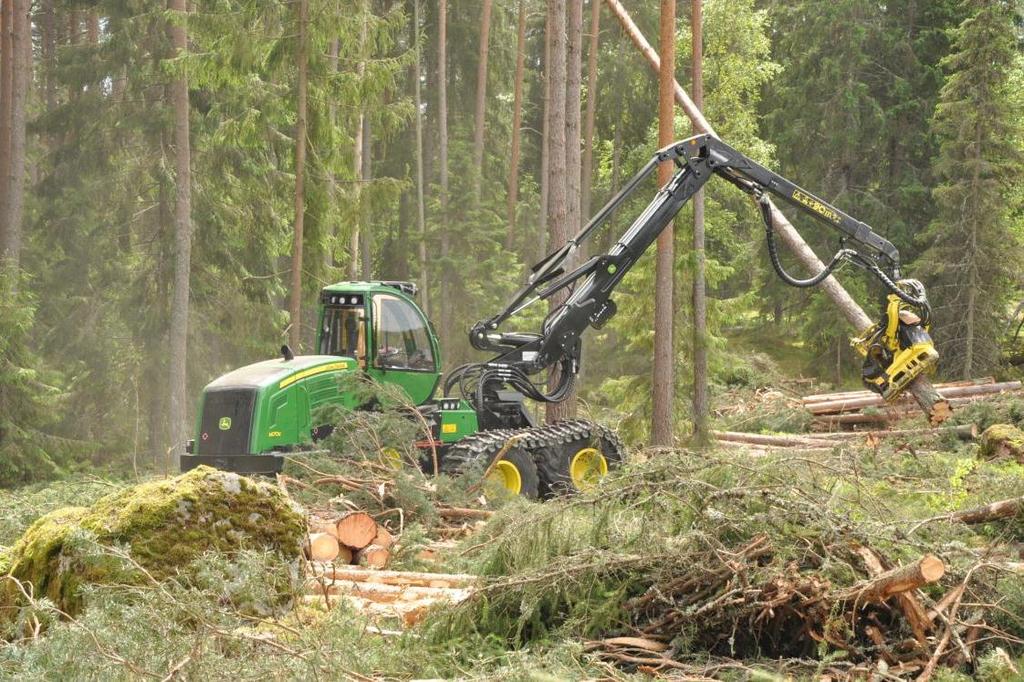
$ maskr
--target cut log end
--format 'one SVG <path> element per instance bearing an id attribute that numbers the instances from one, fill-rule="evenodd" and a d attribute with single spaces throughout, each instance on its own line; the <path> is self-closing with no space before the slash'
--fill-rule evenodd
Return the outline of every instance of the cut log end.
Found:
<path id="1" fill-rule="evenodd" d="M 379 524 L 377 534 L 369 544 L 377 546 L 389 551 L 395 543 L 395 537 L 383 526 Z"/>
<path id="2" fill-rule="evenodd" d="M 373 568 L 382 569 L 386 567 L 390 559 L 390 552 L 385 548 L 375 545 L 371 545 L 356 552 L 356 561 L 359 565 Z"/>
<path id="3" fill-rule="evenodd" d="M 336 525 L 338 539 L 340 543 L 355 550 L 360 550 L 371 544 L 378 532 L 377 522 L 368 514 L 360 511 L 354 511 L 347 514 L 339 519 Z"/>
<path id="4" fill-rule="evenodd" d="M 340 547 L 337 539 L 329 533 L 317 532 L 309 535 L 306 544 L 306 553 L 309 558 L 314 561 L 334 561 L 338 556 L 340 552 Z"/>

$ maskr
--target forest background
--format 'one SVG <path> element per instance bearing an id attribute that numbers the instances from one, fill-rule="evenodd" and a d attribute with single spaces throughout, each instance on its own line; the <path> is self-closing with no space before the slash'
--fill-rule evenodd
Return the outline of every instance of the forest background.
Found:
<path id="1" fill-rule="evenodd" d="M 318 288 L 344 279 L 409 279 L 421 285 L 420 301 L 439 332 L 447 369 L 473 357 L 465 336 L 470 324 L 497 311 L 542 254 L 576 231 L 658 147 L 658 80 L 604 2 L 337 0 L 2 0 L 0 44 L 0 484 L 16 484 L 86 466 L 165 468 L 188 431 L 201 387 L 229 368 L 274 356 L 282 342 L 311 353 Z M 901 249 L 907 274 L 924 280 L 932 301 L 943 377 L 1005 373 L 1024 272 L 1020 257 L 1024 215 L 1024 29 L 1020 2 L 992 0 L 707 0 L 703 3 L 704 111 L 724 140 L 867 223 Z M 784 287 L 770 271 L 757 209 L 731 185 L 712 183 L 706 193 L 709 380 L 712 407 L 725 386 L 758 384 L 765 355 L 786 371 L 841 385 L 855 381 L 858 363 L 848 345 L 849 330 L 822 294 Z M 587 337 L 579 409 L 598 412 L 635 442 L 648 441 L 653 413 L 670 416 L 677 439 L 688 437 L 691 412 L 693 217 L 688 207 L 675 222 L 673 410 L 652 411 L 652 359 L 655 340 L 655 261 L 652 249 L 616 294 L 620 315 Z M 690 1 L 677 6 L 675 78 L 686 88 L 692 83 Z M 658 188 L 653 180 L 596 239 L 590 253 L 609 247 Z M 825 259 L 837 246 L 836 234 L 791 214 L 803 235 Z M 867 310 L 877 310 L 881 292 L 853 270 L 839 276 Z M 626 8 L 653 44 L 658 36 L 658 3 L 630 2 Z M 521 328 L 534 330 L 545 312 L 542 304 L 528 311 Z M 693 133 L 681 112 L 676 119 L 677 139 Z"/>

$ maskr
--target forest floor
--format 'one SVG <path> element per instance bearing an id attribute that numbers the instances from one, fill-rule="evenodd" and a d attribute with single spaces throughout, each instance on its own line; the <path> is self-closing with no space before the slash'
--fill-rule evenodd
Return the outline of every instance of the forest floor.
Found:
<path id="1" fill-rule="evenodd" d="M 860 679 L 1013 680 L 1024 671 L 1024 522 L 1020 507 L 988 517 L 963 513 L 1002 500 L 1021 502 L 1024 464 L 1012 453 L 990 458 L 978 442 L 950 431 L 922 431 L 919 416 L 888 425 L 919 430 L 896 437 L 838 440 L 826 447 L 799 442 L 816 436 L 798 394 L 811 390 L 801 381 L 775 388 L 737 388 L 715 417 L 717 428 L 773 435 L 799 433 L 793 445 L 768 446 L 721 443 L 707 451 L 636 449 L 629 463 L 592 491 L 538 503 L 492 496 L 471 477 L 455 480 L 395 469 L 377 455 L 391 428 L 385 419 L 368 422 L 334 446 L 349 455 L 317 454 L 291 460 L 277 483 L 314 518 L 365 509 L 397 539 L 388 572 L 368 580 L 321 564 L 294 565 L 262 552 L 211 553 L 182 575 L 149 584 L 103 584 L 86 589 L 84 610 L 67 618 L 39 597 L 22 609 L 18 622 L 35 624 L 0 648 L 0 676 L 9 679 L 452 679 Z M 40 514 L 69 505 L 86 505 L 129 484 L 80 477 L 0 494 L 0 545 L 11 545 Z M 1021 424 L 1024 400 L 1013 393 L 986 398 L 957 409 L 956 424 Z M 433 582 L 408 577 L 436 573 Z"/>

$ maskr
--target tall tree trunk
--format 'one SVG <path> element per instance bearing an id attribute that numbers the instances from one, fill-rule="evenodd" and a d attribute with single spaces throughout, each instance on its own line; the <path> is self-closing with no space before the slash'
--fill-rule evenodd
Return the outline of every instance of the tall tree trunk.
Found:
<path id="1" fill-rule="evenodd" d="M 100 27 L 99 16 L 97 12 L 89 12 L 86 21 L 86 29 L 87 43 L 90 45 L 97 45 L 99 41 Z"/>
<path id="2" fill-rule="evenodd" d="M 438 37 L 438 96 L 439 162 L 441 248 L 442 272 L 440 280 L 440 310 L 441 336 L 444 347 L 453 341 L 452 327 L 453 323 L 452 310 L 450 303 L 451 275 L 447 267 L 447 260 L 450 254 L 450 227 L 447 220 L 449 196 L 447 74 L 447 0 L 439 0 Z"/>
<path id="3" fill-rule="evenodd" d="M 0 1 L 0 261 L 6 260 L 6 249 L 10 238 L 9 234 L 11 225 L 9 205 L 9 186 L 8 181 L 11 165 L 11 138 L 14 62 L 13 39 L 14 10 L 13 1 Z"/>
<path id="4" fill-rule="evenodd" d="M 523 95 L 525 72 L 526 5 L 526 0 L 519 0 L 517 27 L 517 43 L 516 64 L 514 80 L 514 94 L 510 166 L 508 180 L 508 206 L 507 210 L 508 220 L 508 230 L 505 242 L 505 251 L 511 251 L 515 244 L 518 200 L 518 181 L 520 154 Z"/>
<path id="5" fill-rule="evenodd" d="M 297 123 L 295 137 L 294 235 L 291 268 L 291 287 L 289 308 L 290 318 L 289 343 L 294 350 L 299 351 L 301 343 L 301 319 L 304 217 L 305 210 L 304 191 L 304 180 L 306 159 L 307 115 L 308 44 L 307 46 L 308 0 L 298 0 L 298 47 Z"/>
<path id="6" fill-rule="evenodd" d="M 582 169 L 581 175 L 582 183 L 581 215 L 584 222 L 588 221 L 592 215 L 591 200 L 593 184 L 593 167 L 595 124 L 598 78 L 598 57 L 601 3 L 597 0 L 591 0 L 590 39 L 588 49 L 587 72 L 587 92 L 586 109 L 584 123 Z"/>
<path id="7" fill-rule="evenodd" d="M 566 6 L 565 111 L 565 161 L 566 223 L 564 236 L 554 241 L 553 247 L 559 246 L 572 236 L 578 233 L 581 227 L 581 159 L 580 136 L 581 117 L 583 0 L 567 0 Z M 577 415 L 577 385 L 574 385 L 562 401 L 549 407 L 547 414 L 549 420 L 573 418 Z M 567 263 L 568 268 L 576 267 L 578 259 L 574 258 Z M 567 298 L 567 294 L 559 299 L 559 305 Z"/>
<path id="8" fill-rule="evenodd" d="M 476 96 L 474 139 L 473 201 L 475 205 L 479 205 L 482 181 L 484 150 L 484 133 L 486 106 L 487 69 L 492 0 L 483 0 L 482 7 L 480 29 L 480 38 L 478 62 Z"/>
<path id="9" fill-rule="evenodd" d="M 51 113 L 56 107 L 55 67 L 56 47 L 56 33 L 54 0 L 43 0 L 41 6 L 41 47 L 44 75 L 44 87 L 46 111 Z"/>
<path id="10" fill-rule="evenodd" d="M 674 320 L 675 312 L 673 298 L 674 280 L 674 227 L 671 222 L 657 238 L 655 285 L 654 356 L 652 383 L 652 421 L 651 444 L 657 446 L 671 446 L 674 442 Z M 675 10 L 675 0 L 662 0 L 660 17 L 659 124 L 659 148 L 675 141 L 674 118 Z M 663 163 L 659 168 L 658 179 L 661 186 L 668 182 L 674 171 L 671 163 Z"/>
<path id="11" fill-rule="evenodd" d="M 547 222 L 550 245 L 555 248 L 567 241 L 570 236 L 570 228 L 568 220 L 567 171 L 566 165 L 567 155 L 566 125 L 567 69 L 566 0 L 548 0 L 547 39 L 550 44 L 548 76 L 550 85 L 547 112 L 549 140 L 548 167 L 548 205 Z M 564 403 L 549 403 L 546 410 L 546 422 L 551 423 L 565 415 Z M 568 294 L 563 290 L 549 298 L 549 311 L 554 310 L 565 302 Z M 559 379 L 558 368 L 553 368 L 549 380 L 551 389 Z"/>
<path id="12" fill-rule="evenodd" d="M 32 44 L 29 0 L 13 0 L 13 9 L 11 50 L 12 62 L 11 66 L 9 162 L 5 174 L 7 218 L 0 258 L 15 269 L 19 267 L 22 245 L 24 190 L 26 163 L 26 107 L 32 72 Z"/>
<path id="13" fill-rule="evenodd" d="M 692 343 L 693 347 L 693 443 L 699 447 L 703 446 L 709 441 L 708 367 L 707 352 L 707 311 L 705 273 L 705 230 L 704 217 L 705 213 L 704 190 L 702 189 L 693 196 L 694 216 L 693 236 L 694 268 L 692 287 L 693 327 Z M 692 97 L 697 108 L 703 110 L 703 97 L 704 93 L 702 68 L 703 64 L 702 35 L 702 0 L 692 0 L 691 32 L 692 38 L 692 70 L 693 74 Z M 694 134 L 700 132 L 694 129 Z"/>
<path id="14" fill-rule="evenodd" d="M 540 228 L 536 241 L 535 250 L 530 260 L 539 261 L 548 250 L 547 218 L 549 207 L 549 169 L 550 149 L 549 126 L 549 112 L 551 93 L 551 42 L 548 36 L 550 27 L 546 19 L 545 24 L 545 37 L 543 71 L 543 109 L 541 139 L 540 179 L 540 207 L 538 224 Z"/>
<path id="15" fill-rule="evenodd" d="M 422 114 L 421 71 L 420 20 L 419 0 L 413 0 L 413 43 L 415 47 L 415 60 L 413 73 L 415 105 L 415 128 L 416 154 L 418 248 L 420 300 L 423 311 L 430 318 L 429 294 L 429 279 L 427 249 L 427 237 L 425 217 L 423 140 L 422 129 L 423 125 Z"/>
<path id="16" fill-rule="evenodd" d="M 372 215 L 370 202 L 364 196 L 360 202 L 361 227 L 360 232 L 360 249 L 361 277 L 363 281 L 370 281 L 372 277 L 371 242 L 371 234 L 370 223 Z M 372 178 L 372 143 L 371 124 L 369 118 L 364 116 L 362 142 L 363 146 L 361 180 L 364 187 L 368 187 Z"/>
<path id="17" fill-rule="evenodd" d="M 364 141 L 365 129 L 365 112 L 361 107 L 358 116 L 354 143 L 353 166 L 355 181 L 355 200 L 358 205 L 356 213 L 357 217 L 355 226 L 350 237 L 350 245 L 349 279 L 354 280 L 359 279 L 360 271 L 360 250 L 361 228 L 363 212 L 361 207 L 363 183 L 362 184 L 364 162 L 363 157 L 365 149 Z M 359 43 L 360 60 L 357 66 L 357 74 L 361 82 L 365 73 L 365 53 L 368 35 L 368 25 L 366 13 L 369 12 L 369 3 L 365 0 L 360 3 L 360 10 L 363 14 L 361 23 Z"/>
<path id="18" fill-rule="evenodd" d="M 335 266 L 335 248 L 337 237 L 337 225 L 332 223 L 325 226 L 327 248 L 323 251 L 324 265 L 328 268 Z M 339 70 L 340 39 L 335 38 L 330 41 L 328 48 L 328 69 L 331 74 L 336 74 Z M 332 169 L 326 174 L 328 200 L 333 206 L 337 201 L 337 178 Z M 337 103 L 332 97 L 328 105 L 328 123 L 332 131 L 337 127 L 338 117 Z"/>
<path id="19" fill-rule="evenodd" d="M 183 74 L 170 82 L 169 91 L 172 102 L 174 124 L 175 174 L 174 242 L 175 246 L 175 264 L 169 328 L 170 363 L 169 370 L 169 421 L 175 469 L 179 466 L 187 433 L 187 351 L 190 281 L 191 231 L 191 199 L 189 101 L 187 77 Z M 170 29 L 172 44 L 176 57 L 188 52 L 187 29 L 184 23 L 173 23 Z M 182 22 L 187 12 L 186 0 L 170 0 L 169 9 L 179 15 Z"/>

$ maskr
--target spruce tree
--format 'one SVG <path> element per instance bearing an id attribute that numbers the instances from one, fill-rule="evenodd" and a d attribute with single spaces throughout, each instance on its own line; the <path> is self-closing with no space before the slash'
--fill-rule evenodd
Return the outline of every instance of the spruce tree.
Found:
<path id="1" fill-rule="evenodd" d="M 926 275 L 931 298 L 935 305 L 935 335 L 947 372 L 967 378 L 993 369 L 998 358 L 998 338 L 1022 245 L 1013 229 L 1012 183 L 1020 177 L 1024 162 L 1019 146 L 1021 118 L 1020 98 L 1011 88 L 1019 54 L 1013 4 L 997 0 L 967 0 L 970 15 L 956 31 L 952 53 L 942 61 L 949 73 L 931 124 L 940 141 L 940 150 L 933 167 L 938 184 L 932 193 L 939 213 L 921 238 L 928 245 L 916 271 Z"/>

